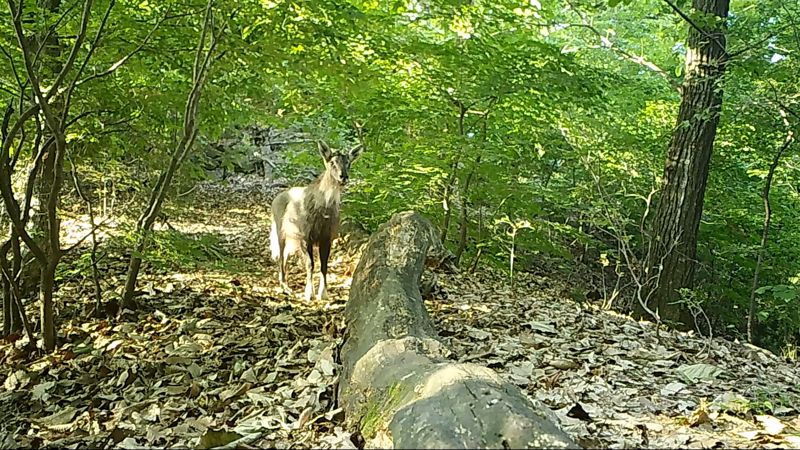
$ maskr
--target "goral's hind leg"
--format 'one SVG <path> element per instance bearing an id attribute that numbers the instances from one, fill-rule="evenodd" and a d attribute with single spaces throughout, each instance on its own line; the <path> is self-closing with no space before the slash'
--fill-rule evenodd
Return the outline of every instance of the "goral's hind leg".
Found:
<path id="1" fill-rule="evenodd" d="M 313 290 L 313 271 L 314 267 L 313 248 L 313 244 L 310 242 L 306 244 L 305 254 L 306 264 L 306 283 L 304 295 L 304 299 L 307 301 L 310 301 L 312 296 Z"/>
<path id="2" fill-rule="evenodd" d="M 331 241 L 322 241 L 319 245 L 319 250 L 321 273 L 319 287 L 317 295 L 317 299 L 327 299 L 327 274 L 328 264 L 331 248 Z"/>
<path id="3" fill-rule="evenodd" d="M 285 293 L 291 293 L 291 290 L 288 285 L 287 280 L 288 260 L 290 255 L 287 248 L 284 244 L 280 250 L 279 263 L 279 282 L 280 290 Z"/>

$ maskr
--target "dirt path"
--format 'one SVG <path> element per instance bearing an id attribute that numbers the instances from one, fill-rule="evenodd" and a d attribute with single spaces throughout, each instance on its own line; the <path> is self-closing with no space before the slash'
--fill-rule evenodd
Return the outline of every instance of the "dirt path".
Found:
<path id="1" fill-rule="evenodd" d="M 0 392 L 0 431 L 22 447 L 80 445 L 123 447 L 190 447 L 239 439 L 256 447 L 351 447 L 349 435 L 337 428 L 341 418 L 334 401 L 336 370 L 334 359 L 341 334 L 340 311 L 346 299 L 347 287 L 341 274 L 349 262 L 340 256 L 333 262 L 328 301 L 308 303 L 276 292 L 275 272 L 266 254 L 269 219 L 264 199 L 269 193 L 241 192 L 212 185 L 195 193 L 191 207 L 168 208 L 170 226 L 180 235 L 209 244 L 199 250 L 222 257 L 221 263 L 172 267 L 163 270 L 149 266 L 140 279 L 142 310 L 120 322 L 87 320 L 82 313 L 90 303 L 87 280 L 78 277 L 63 282 L 59 291 L 59 303 L 63 316 L 74 318 L 60 325 L 67 342 L 52 356 L 26 362 L 12 345 L 3 344 L 0 350 L 4 387 Z M 124 260 L 110 256 L 102 264 L 104 281 L 120 285 L 124 274 Z M 290 283 L 299 295 L 304 277 L 300 264 L 292 264 Z M 36 317 L 32 304 L 29 315 Z"/>
<path id="2" fill-rule="evenodd" d="M 207 185 L 197 190 L 186 206 L 171 208 L 169 223 L 179 235 L 201 242 L 199 253 L 211 256 L 206 264 L 173 263 L 169 269 L 151 267 L 142 278 L 141 311 L 121 322 L 87 320 L 81 313 L 90 302 L 88 281 L 77 276 L 63 281 L 58 293 L 62 317 L 74 317 L 60 326 L 67 343 L 54 355 L 26 362 L 9 343 L 0 345 L 0 370 L 5 382 L 0 395 L 0 430 L 22 447 L 53 445 L 192 447 L 234 441 L 261 448 L 354 448 L 357 438 L 341 428 L 341 412 L 335 407 L 336 357 L 344 326 L 341 317 L 355 260 L 341 248 L 334 248 L 328 301 L 302 302 L 303 268 L 299 261 L 290 267 L 290 281 L 295 297 L 278 294 L 274 267 L 267 257 L 268 200 L 274 193 L 260 191 L 258 179 L 249 184 Z M 426 303 L 441 335 L 459 359 L 487 365 L 556 411 L 565 429 L 585 447 L 757 447 L 798 446 L 800 383 L 797 368 L 762 350 L 717 339 L 710 341 L 680 333 L 662 332 L 658 339 L 652 326 L 562 298 L 566 287 L 557 279 L 522 274 L 511 290 L 502 274 L 486 271 L 473 275 L 439 274 L 441 290 Z M 111 287 L 123 284 L 123 259 L 104 261 L 104 277 Z"/>

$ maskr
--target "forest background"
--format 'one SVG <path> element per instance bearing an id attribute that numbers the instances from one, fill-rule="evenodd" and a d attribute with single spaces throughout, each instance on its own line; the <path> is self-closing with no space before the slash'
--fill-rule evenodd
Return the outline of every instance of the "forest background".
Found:
<path id="1" fill-rule="evenodd" d="M 94 312 L 115 311 L 108 303 L 134 308 L 138 272 L 171 257 L 165 247 L 188 253 L 206 244 L 154 229 L 164 204 L 175 204 L 200 181 L 246 171 L 298 180 L 319 164 L 314 141 L 322 139 L 341 149 L 362 142 L 368 150 L 354 167 L 353 183 L 344 199 L 344 213 L 371 231 L 397 211 L 415 208 L 436 222 L 456 265 L 467 271 L 491 264 L 512 278 L 518 271 L 545 271 L 574 281 L 573 297 L 701 332 L 749 340 L 792 357 L 800 336 L 800 212 L 800 163 L 793 137 L 800 119 L 800 5 L 782 1 L 669 0 L 549 1 L 257 1 L 223 2 L 92 0 L 7 1 L 0 15 L 0 89 L 3 111 L 0 175 L 5 236 L 2 252 L 4 333 L 40 333 L 45 349 L 55 349 L 58 326 L 53 297 L 60 281 L 77 273 L 97 279 L 98 234 L 113 221 L 127 231 L 110 246 L 128 260 L 125 284 L 95 289 Z M 90 215 L 92 228 L 74 247 L 61 245 L 66 223 L 77 214 Z M 34 300 L 39 306 L 39 318 L 24 318 L 19 307 Z"/>

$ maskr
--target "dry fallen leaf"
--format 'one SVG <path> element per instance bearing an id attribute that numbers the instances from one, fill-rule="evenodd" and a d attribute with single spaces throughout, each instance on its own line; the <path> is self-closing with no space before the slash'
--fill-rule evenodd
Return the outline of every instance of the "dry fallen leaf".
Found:
<path id="1" fill-rule="evenodd" d="M 0 375 L 4 376 L 0 405 L 6 430 L 21 430 L 0 443 L 29 448 L 54 443 L 80 447 L 181 448 L 220 443 L 229 448 L 355 448 L 363 442 L 344 427 L 344 412 L 336 403 L 340 370 L 336 356 L 346 330 L 343 311 L 351 281 L 345 273 L 358 259 L 337 247 L 329 279 L 329 301 L 308 303 L 276 292 L 275 267 L 265 253 L 270 220 L 265 208 L 274 193 L 263 191 L 263 178 L 233 175 L 230 182 L 201 184 L 192 200 L 195 212 L 176 210 L 169 223 L 187 236 L 213 235 L 220 240 L 219 251 L 244 264 L 240 267 L 175 268 L 160 271 L 145 267 L 141 286 L 148 291 L 147 307 L 116 320 L 87 319 L 82 306 L 94 302 L 85 279 L 65 280 L 59 285 L 60 331 L 66 343 L 54 356 L 35 359 L 18 348 L 26 338 L 0 344 Z M 569 299 L 563 278 L 520 272 L 512 289 L 506 273 L 480 267 L 473 273 L 437 273 L 437 285 L 425 305 L 454 360 L 490 366 L 536 401 L 557 412 L 557 422 L 587 448 L 635 448 L 800 446 L 796 369 L 768 352 L 720 339 L 708 339 L 655 326 Z M 112 289 L 125 283 L 126 261 L 109 252 L 101 267 Z M 292 264 L 288 278 L 296 295 L 303 290 L 303 264 Z M 753 431 L 753 422 L 739 418 L 763 412 L 764 398 L 772 402 L 771 416 L 756 416 L 759 430 Z M 706 406 L 703 397 L 715 399 Z"/>
<path id="2" fill-rule="evenodd" d="M 773 435 L 778 435 L 783 432 L 786 426 L 782 422 L 776 418 L 772 416 L 764 415 L 756 415 L 755 417 L 758 422 L 762 425 L 766 434 Z"/>
<path id="3" fill-rule="evenodd" d="M 574 361 L 567 359 L 557 358 L 550 361 L 549 365 L 555 368 L 563 370 L 575 369 L 579 367 L 578 363 Z"/>

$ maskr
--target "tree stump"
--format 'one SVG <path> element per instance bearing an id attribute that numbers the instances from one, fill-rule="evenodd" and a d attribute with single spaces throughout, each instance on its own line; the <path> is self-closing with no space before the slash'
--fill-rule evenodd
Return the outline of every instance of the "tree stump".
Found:
<path id="1" fill-rule="evenodd" d="M 504 381 L 492 370 L 478 365 L 456 363 L 446 360 L 450 352 L 438 338 L 420 296 L 419 281 L 425 265 L 440 262 L 445 253 L 434 227 L 428 220 L 413 212 L 397 213 L 369 239 L 355 272 L 346 309 L 347 337 L 341 352 L 342 372 L 339 389 L 339 400 L 344 410 L 348 426 L 358 428 L 370 447 L 423 448 L 580 448 L 554 424 L 555 416 L 547 407 L 530 400 L 518 388 Z"/>

